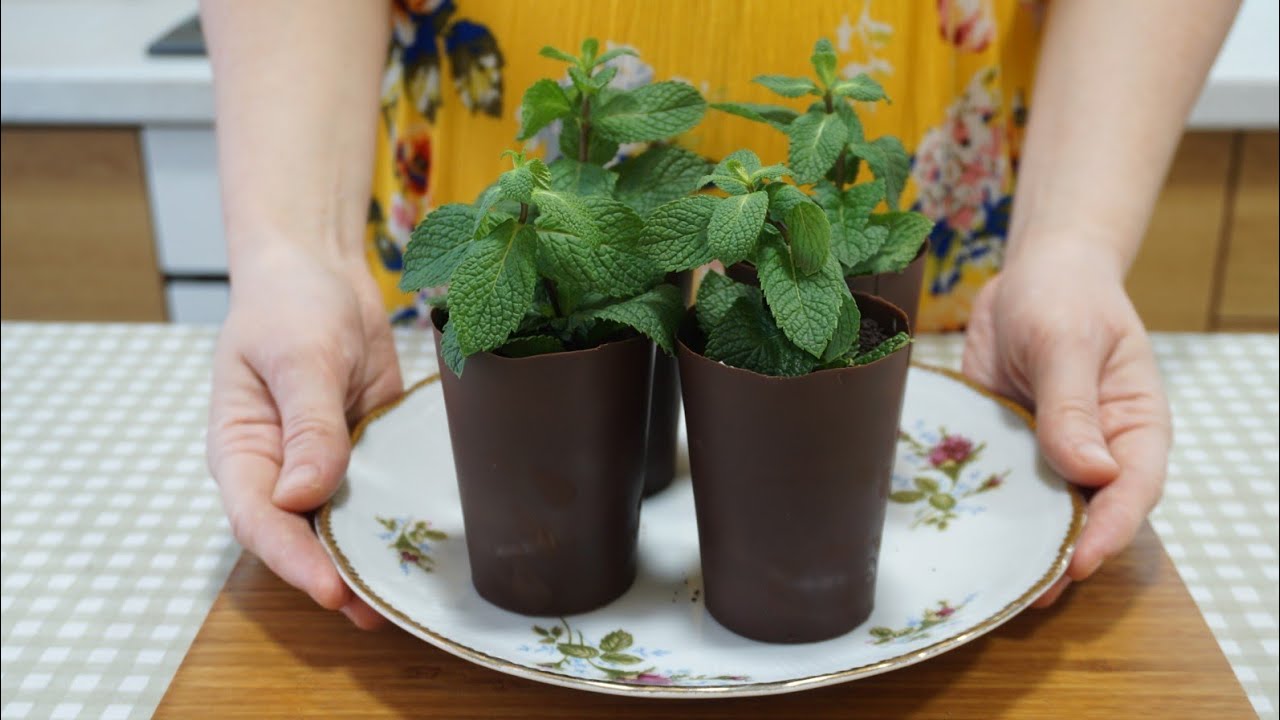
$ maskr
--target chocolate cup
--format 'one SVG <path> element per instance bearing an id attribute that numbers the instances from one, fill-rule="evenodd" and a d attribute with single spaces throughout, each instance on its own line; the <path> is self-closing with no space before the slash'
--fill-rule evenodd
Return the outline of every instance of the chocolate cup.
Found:
<path id="1" fill-rule="evenodd" d="M 815 642 L 843 635 L 865 621 L 873 609 L 878 559 L 908 366 L 907 352 L 899 352 L 864 366 L 820 371 L 798 377 L 771 377 L 717 363 L 701 354 L 703 340 L 692 311 L 686 315 L 678 345 L 706 607 L 724 627 L 753 640 L 782 643 Z M 856 299 L 862 312 L 893 334 L 907 327 L 905 313 L 881 299 L 857 293 Z"/>
<path id="2" fill-rule="evenodd" d="M 846 282 L 850 290 L 883 298 L 904 311 L 908 319 L 910 331 L 914 333 L 921 296 L 928 245 L 926 240 L 910 264 L 901 271 L 867 275 L 847 276 Z M 742 283 L 759 287 L 755 266 L 747 262 L 741 262 L 728 267 L 725 272 L 727 276 Z"/>
<path id="3" fill-rule="evenodd" d="M 675 474 L 680 396 L 677 358 L 665 354 L 661 349 L 656 349 L 654 361 L 648 422 L 644 492 L 645 498 L 669 487 Z M 679 287 L 686 305 L 690 302 L 691 284 L 691 272 L 670 273 L 665 280 Z"/>
<path id="4" fill-rule="evenodd" d="M 482 597 L 501 608 L 526 615 L 555 616 L 586 612 L 611 602 L 629 589 L 636 575 L 636 550 L 645 455 L 645 427 L 653 347 L 649 339 L 638 337 L 605 344 L 592 349 L 512 359 L 485 352 L 468 357 L 462 379 L 449 370 L 439 355 L 440 329 L 446 316 L 436 310 L 432 315 L 473 585 Z"/>
<path id="5" fill-rule="evenodd" d="M 906 314 L 911 332 L 915 332 L 923 282 L 928 245 L 926 240 L 910 264 L 903 271 L 846 277 L 846 282 L 851 291 L 864 293 L 880 297 L 901 308 Z"/>

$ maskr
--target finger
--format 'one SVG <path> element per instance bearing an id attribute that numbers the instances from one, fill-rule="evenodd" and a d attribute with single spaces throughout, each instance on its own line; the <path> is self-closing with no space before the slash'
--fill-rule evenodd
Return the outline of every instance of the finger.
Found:
<path id="1" fill-rule="evenodd" d="M 349 422 L 353 425 L 374 410 L 396 400 L 404 391 L 403 381 L 396 359 L 393 354 L 389 362 L 383 364 L 378 374 L 356 398 L 348 415 Z"/>
<path id="2" fill-rule="evenodd" d="M 272 501 L 282 509 L 297 512 L 312 510 L 327 500 L 336 489 L 346 470 L 350 451 L 350 443 L 345 415 L 344 391 L 346 379 L 328 370 L 318 361 L 296 360 L 283 365 L 268 382 L 280 414 L 283 445 L 283 463 L 279 479 L 271 496 Z"/>
<path id="3" fill-rule="evenodd" d="M 268 458 L 248 453 L 237 453 L 224 458 L 219 462 L 217 470 L 223 503 L 236 539 L 287 583 L 304 591 L 323 607 L 334 611 L 351 603 L 352 595 L 321 546 L 306 519 L 296 514 L 281 509 L 272 503 L 271 494 L 278 472 L 278 465 Z"/>
<path id="4" fill-rule="evenodd" d="M 1072 581 L 1069 576 L 1065 575 L 1057 580 L 1054 584 L 1032 603 L 1032 607 L 1039 608 L 1047 608 L 1054 604 L 1068 587 Z"/>
<path id="5" fill-rule="evenodd" d="M 1036 416 L 1038 440 L 1048 462 L 1061 474 L 1072 481 L 1084 485 L 1097 486 L 1114 480 L 1120 469 L 1107 447 L 1099 421 L 1098 388 L 1101 369 L 1105 360 L 1102 349 L 1074 343 L 1065 343 L 1041 353 L 1032 375 L 1036 401 Z"/>
<path id="6" fill-rule="evenodd" d="M 386 619 L 358 597 L 354 597 L 339 610 L 358 628 L 364 630 L 375 630 L 385 625 Z"/>

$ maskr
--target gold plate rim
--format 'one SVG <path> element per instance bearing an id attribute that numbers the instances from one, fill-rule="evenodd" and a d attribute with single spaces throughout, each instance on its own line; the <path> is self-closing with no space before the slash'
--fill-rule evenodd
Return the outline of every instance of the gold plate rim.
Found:
<path id="1" fill-rule="evenodd" d="M 583 678 L 520 664 L 490 655 L 453 640 L 420 623 L 386 601 L 368 586 L 338 545 L 330 524 L 332 501 L 327 502 L 315 513 L 314 524 L 321 541 L 344 577 L 358 594 L 376 610 L 401 627 L 443 650 L 476 664 L 509 674 L 559 686 L 617 695 L 671 698 L 724 697 L 780 694 L 842 683 L 898 669 L 921 662 L 965 644 L 993 630 L 1019 613 L 1064 574 L 1085 519 L 1085 503 L 1078 489 L 1064 479 L 1072 505 L 1072 518 L 1054 561 L 1042 576 L 1018 597 L 968 630 L 915 651 L 861 666 L 783 681 L 696 686 L 652 686 Z M 954 369 L 913 361 L 912 367 L 935 373 L 960 383 L 1010 410 L 1034 430 L 1034 417 L 1022 406 L 979 385 Z M 414 384 L 395 400 L 373 410 L 358 422 L 351 433 L 352 448 L 358 443 L 368 425 L 397 407 L 416 391 L 439 381 L 440 373 L 435 373 Z"/>

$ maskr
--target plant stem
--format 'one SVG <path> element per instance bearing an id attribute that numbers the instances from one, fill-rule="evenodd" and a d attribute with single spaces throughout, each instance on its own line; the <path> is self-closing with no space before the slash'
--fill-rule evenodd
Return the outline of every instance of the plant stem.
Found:
<path id="1" fill-rule="evenodd" d="M 783 223 L 769 219 L 769 224 L 779 231 L 782 236 L 784 241 L 789 249 L 791 242 L 790 238 L 789 231 Z"/>
<path id="2" fill-rule="evenodd" d="M 526 224 L 528 218 L 529 210 L 529 205 L 526 203 L 520 202 L 520 213 L 518 221 L 521 225 Z"/>
<path id="3" fill-rule="evenodd" d="M 823 96 L 825 107 L 825 112 L 832 115 L 835 111 L 833 96 L 829 90 Z"/>
<path id="4" fill-rule="evenodd" d="M 580 124 L 578 161 L 586 164 L 589 160 L 589 149 L 591 125 L 590 121 L 591 107 L 591 102 L 590 97 L 583 97 L 582 108 Z"/>
<path id="5" fill-rule="evenodd" d="M 845 177 L 846 155 L 846 150 L 842 149 L 835 163 L 835 176 L 837 189 L 843 192 L 845 188 Z"/>
<path id="6" fill-rule="evenodd" d="M 542 281 L 555 317 L 563 317 L 557 295 L 555 286 L 552 280 L 544 277 Z"/>

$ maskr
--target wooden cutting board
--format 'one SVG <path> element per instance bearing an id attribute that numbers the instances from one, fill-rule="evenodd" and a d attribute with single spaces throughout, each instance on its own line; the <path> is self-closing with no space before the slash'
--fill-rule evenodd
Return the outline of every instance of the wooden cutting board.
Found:
<path id="1" fill-rule="evenodd" d="M 540 684 L 475 666 L 393 628 L 367 634 L 352 628 L 341 615 L 324 611 L 274 577 L 260 562 L 246 554 L 234 569 L 157 711 L 156 718 L 341 718 L 346 717 L 623 719 L 628 718 L 868 718 L 925 717 L 968 718 L 1250 718 L 1255 716 L 1223 655 L 1151 528 L 1146 525 L 1131 548 L 1105 566 L 1093 580 L 1076 586 L 1050 611 L 1029 610 L 992 633 L 958 649 L 912 667 L 850 683 L 793 694 L 756 698 L 676 701 L 608 696 Z"/>

